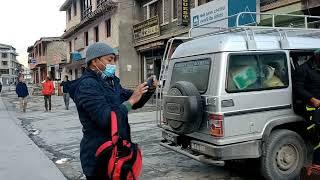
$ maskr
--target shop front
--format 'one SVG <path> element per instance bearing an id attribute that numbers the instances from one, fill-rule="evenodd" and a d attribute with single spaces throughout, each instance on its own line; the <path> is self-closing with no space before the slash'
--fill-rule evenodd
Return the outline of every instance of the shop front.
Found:
<path id="1" fill-rule="evenodd" d="M 142 82 L 152 75 L 154 75 L 158 78 L 159 78 L 161 67 L 161 63 L 165 49 L 165 44 L 164 39 L 160 41 L 154 42 L 140 46 L 136 47 L 136 49 L 138 52 L 140 58 L 141 66 L 141 80 Z"/>

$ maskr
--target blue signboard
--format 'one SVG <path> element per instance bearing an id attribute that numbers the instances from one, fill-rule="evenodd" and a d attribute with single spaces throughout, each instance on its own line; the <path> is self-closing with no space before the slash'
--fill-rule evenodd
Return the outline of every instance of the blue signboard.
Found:
<path id="1" fill-rule="evenodd" d="M 237 14 L 241 12 L 256 12 L 256 0 L 214 0 L 194 8 L 191 11 L 191 27 L 197 27 L 201 26 L 212 27 L 219 27 L 223 28 L 234 27 L 236 24 L 236 16 L 230 17 L 231 16 Z M 256 14 L 245 14 L 239 17 L 239 25 L 243 25 L 256 22 Z M 199 31 L 210 31 L 210 29 L 200 28 L 199 27 Z"/>
<path id="2" fill-rule="evenodd" d="M 70 59 L 73 61 L 77 61 L 82 60 L 82 57 L 80 53 L 78 52 L 73 52 L 71 53 L 70 54 Z"/>
<path id="3" fill-rule="evenodd" d="M 31 59 L 31 63 L 34 64 L 38 63 L 37 62 L 36 59 Z"/>
<path id="4" fill-rule="evenodd" d="M 231 16 L 237 14 L 241 12 L 256 12 L 256 0 L 228 0 L 228 16 Z M 239 25 L 243 25 L 253 23 L 257 22 L 256 21 L 256 15 L 254 14 L 244 14 L 240 16 L 239 21 Z M 234 27 L 236 24 L 236 17 L 233 17 L 228 19 L 228 27 Z"/>

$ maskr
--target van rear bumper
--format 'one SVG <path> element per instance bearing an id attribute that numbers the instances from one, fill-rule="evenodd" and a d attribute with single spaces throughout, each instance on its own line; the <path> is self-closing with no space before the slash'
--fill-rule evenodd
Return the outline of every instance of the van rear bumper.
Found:
<path id="1" fill-rule="evenodd" d="M 261 140 L 257 140 L 238 143 L 226 145 L 219 146 L 203 142 L 196 140 L 191 140 L 188 149 L 183 149 L 177 144 L 181 143 L 177 142 L 172 143 L 172 140 L 176 140 L 180 139 L 179 137 L 167 139 L 166 133 L 169 133 L 171 137 L 176 134 L 163 130 L 163 137 L 166 141 L 162 142 L 160 145 L 177 152 L 202 162 L 213 164 L 209 162 L 207 162 L 209 157 L 212 160 L 218 160 L 220 161 L 238 159 L 259 158 L 262 152 L 261 149 Z"/>

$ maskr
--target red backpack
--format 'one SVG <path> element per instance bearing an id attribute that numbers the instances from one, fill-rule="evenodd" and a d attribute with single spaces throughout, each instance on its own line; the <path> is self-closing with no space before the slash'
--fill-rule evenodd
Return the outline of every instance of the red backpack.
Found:
<path id="1" fill-rule="evenodd" d="M 118 129 L 118 124 L 117 117 L 115 112 L 111 112 L 111 140 L 106 142 L 100 146 L 97 150 L 95 155 L 98 161 L 98 168 L 99 174 L 107 179 L 118 180 L 137 180 L 141 172 L 142 164 L 142 158 L 141 151 L 137 144 L 130 142 L 126 140 L 122 140 L 119 136 Z"/>

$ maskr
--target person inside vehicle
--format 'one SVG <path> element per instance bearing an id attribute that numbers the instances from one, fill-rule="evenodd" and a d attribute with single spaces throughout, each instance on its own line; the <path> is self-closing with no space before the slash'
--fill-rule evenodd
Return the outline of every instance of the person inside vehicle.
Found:
<path id="1" fill-rule="evenodd" d="M 263 86 L 265 88 L 280 87 L 284 86 L 284 84 L 279 77 L 278 73 L 276 72 L 276 68 L 273 67 L 275 66 L 269 65 L 264 65 L 263 70 L 264 75 Z"/>

